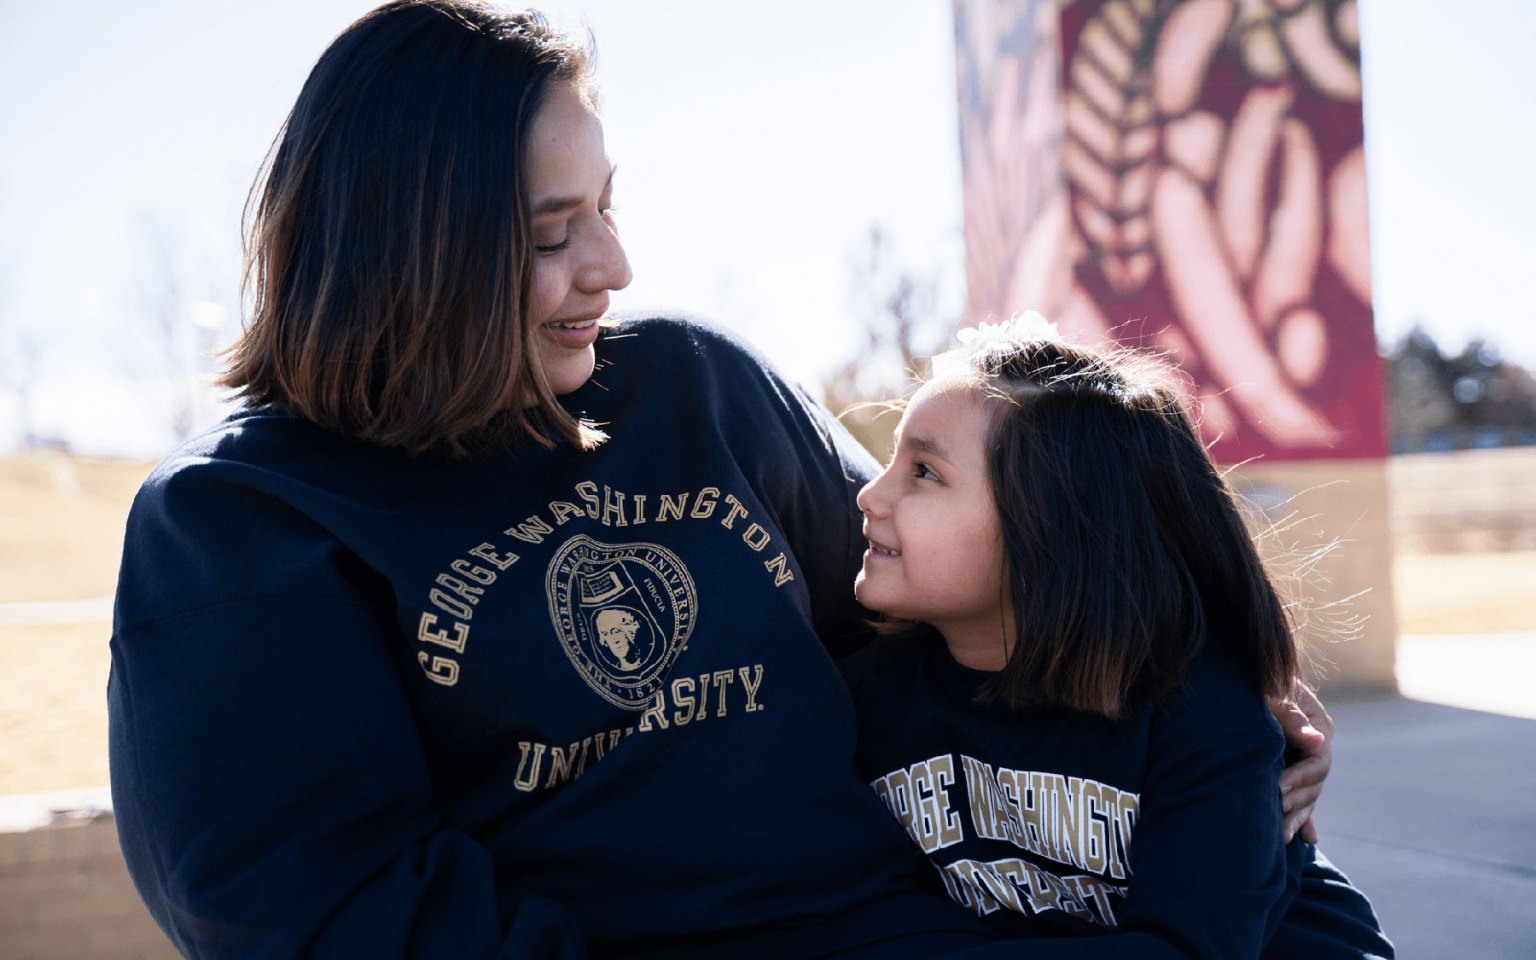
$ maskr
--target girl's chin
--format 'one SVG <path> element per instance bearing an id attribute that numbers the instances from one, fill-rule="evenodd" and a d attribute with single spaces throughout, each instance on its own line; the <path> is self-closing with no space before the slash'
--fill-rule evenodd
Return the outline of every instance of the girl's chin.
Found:
<path id="1" fill-rule="evenodd" d="M 872 613 L 884 615 L 889 615 L 890 604 L 881 596 L 881 592 L 867 584 L 865 576 L 862 571 L 855 583 L 855 595 L 860 604 Z"/>

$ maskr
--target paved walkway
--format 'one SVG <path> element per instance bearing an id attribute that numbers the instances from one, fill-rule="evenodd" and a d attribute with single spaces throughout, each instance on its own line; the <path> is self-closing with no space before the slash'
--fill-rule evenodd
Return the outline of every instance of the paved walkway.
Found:
<path id="1" fill-rule="evenodd" d="M 1482 960 L 1533 960 L 1536 956 L 1536 721 L 1392 696 L 1329 699 L 1336 723 L 1335 763 L 1319 814 L 1323 849 L 1373 901 L 1387 933 L 1405 960 L 1467 957 Z"/>

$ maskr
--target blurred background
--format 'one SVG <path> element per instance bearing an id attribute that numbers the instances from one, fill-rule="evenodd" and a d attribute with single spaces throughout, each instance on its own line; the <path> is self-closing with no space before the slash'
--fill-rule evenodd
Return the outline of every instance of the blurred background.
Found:
<path id="1" fill-rule="evenodd" d="M 0 852 L 0 902 L 39 885 L 37 864 L 75 848 L 27 829 L 106 801 L 105 702 L 111 603 L 126 508 L 153 461 L 226 412 L 228 400 L 206 385 L 218 351 L 240 328 L 240 213 L 261 161 L 308 71 L 330 40 L 374 3 L 342 0 L 37 4 L 0 0 L 0 829 L 20 838 Z M 1331 675 L 1341 721 L 1336 794 L 1368 806 L 1380 797 L 1349 771 L 1393 776 L 1385 760 L 1462 748 L 1352 737 L 1346 718 L 1434 732 L 1493 717 L 1494 777 L 1525 799 L 1536 778 L 1536 581 L 1536 315 L 1525 272 L 1536 259 L 1536 196 L 1527 167 L 1536 150 L 1534 7 L 1511 0 L 1244 3 L 1232 7 L 1259 23 L 1317 11 L 1356 65 L 1368 204 L 1368 276 L 1353 279 L 1386 394 L 1362 497 L 1302 503 L 1302 536 L 1341 540 L 1356 568 L 1332 588 L 1342 597 L 1363 581 L 1383 607 L 1369 609 L 1386 646 L 1353 684 L 1349 667 Z M 543 5 L 559 25 L 593 32 L 619 219 L 636 278 L 615 307 L 691 311 L 738 333 L 835 407 L 900 393 L 913 360 L 943 347 L 956 327 L 1043 303 L 1070 317 L 1081 302 L 1045 283 L 1029 302 L 987 305 L 966 275 L 975 265 L 976 164 L 961 168 L 967 56 L 956 19 L 987 4 L 933 0 L 860 0 L 762 5 L 574 0 Z M 110 954 L 85 932 L 28 934 L 70 918 L 133 908 L 110 905 L 112 844 L 99 838 L 77 844 L 91 866 L 60 874 L 30 905 L 0 907 L 0 954 L 48 956 Z M 1512 892 L 1536 893 L 1536 849 L 1509 847 L 1508 831 L 1536 826 L 1529 799 L 1480 846 L 1428 851 L 1501 879 L 1512 917 L 1477 956 L 1536 956 L 1536 917 Z M 1351 469 L 1313 451 L 1297 475 L 1255 475 L 1246 489 L 1279 517 Z M 1387 923 L 1411 924 L 1423 889 L 1398 888 L 1390 871 L 1425 869 L 1423 862 L 1372 860 L 1362 814 L 1358 857 L 1371 865 Z M 1047 16 L 1090 21 L 1115 3 L 1028 3 L 992 4 L 1024 24 Z M 1152 18 L 1179 4 L 1136 0 L 1119 5 Z M 1441 705 L 1455 712 L 1399 714 L 1403 703 Z M 165 948 L 151 931 L 133 949 L 148 957 Z M 881 454 L 878 425 L 854 422 Z M 65 895 L 87 898 L 71 908 L 47 905 Z"/>

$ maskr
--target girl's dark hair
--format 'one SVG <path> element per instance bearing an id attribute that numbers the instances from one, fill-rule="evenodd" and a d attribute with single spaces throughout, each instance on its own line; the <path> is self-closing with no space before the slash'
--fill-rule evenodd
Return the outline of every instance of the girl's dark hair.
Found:
<path id="1" fill-rule="evenodd" d="M 588 448 L 602 436 L 561 409 L 539 367 L 525 321 L 532 288 L 532 239 L 523 176 L 529 128 L 552 83 L 570 83 L 591 100 L 588 50 L 553 32 L 537 12 L 507 13 L 465 0 L 396 0 L 365 15 L 340 35 L 318 60 L 273 145 L 246 210 L 246 292 L 254 308 L 221 382 L 256 404 L 274 403 L 335 432 L 390 448 L 464 455 L 528 435 L 549 446 L 561 438 Z"/>
<path id="2" fill-rule="evenodd" d="M 1000 398 L 988 445 L 990 480 L 1002 530 L 1005 570 L 1016 630 L 1005 666 L 982 690 L 982 697 L 1017 707 L 1062 705 L 1115 719 L 1133 697 L 1165 698 L 1174 691 L 1205 644 L 1217 644 L 1231 654 L 1261 693 L 1287 694 L 1299 665 L 1291 620 L 1269 577 L 1227 481 L 1214 465 L 1165 370 L 1149 358 L 1127 352 L 1101 353 L 1053 340 L 1029 340 L 971 350 L 963 359 L 980 386 Z"/>

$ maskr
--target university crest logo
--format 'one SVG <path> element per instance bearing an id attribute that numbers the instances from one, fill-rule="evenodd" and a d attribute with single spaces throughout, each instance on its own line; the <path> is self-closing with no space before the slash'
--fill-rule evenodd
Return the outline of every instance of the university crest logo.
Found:
<path id="1" fill-rule="evenodd" d="M 678 556 L 660 545 L 645 543 L 609 545 L 580 534 L 566 542 L 550 561 L 545 584 L 552 622 L 572 665 L 594 691 L 621 708 L 639 710 L 646 708 L 667 679 L 675 660 L 687 643 L 697 616 L 697 594 L 692 578 Z"/>

